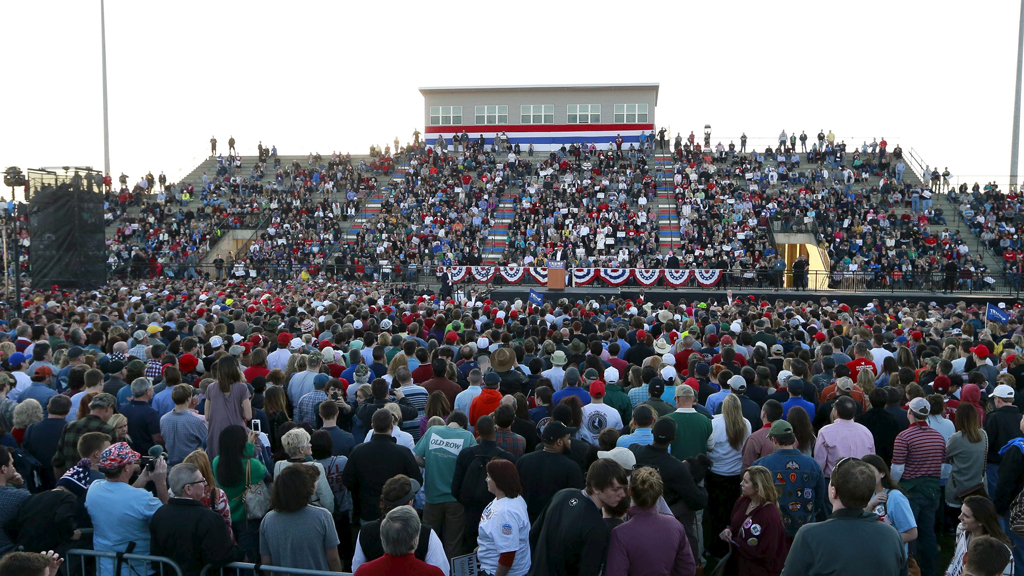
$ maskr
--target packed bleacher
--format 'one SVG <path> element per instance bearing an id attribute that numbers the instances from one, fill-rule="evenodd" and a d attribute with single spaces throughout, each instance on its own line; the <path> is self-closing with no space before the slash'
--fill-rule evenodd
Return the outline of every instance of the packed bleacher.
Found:
<path id="1" fill-rule="evenodd" d="M 731 142 L 727 150 L 720 142 L 714 150 L 693 140 L 676 137 L 672 183 L 681 231 L 681 247 L 676 252 L 683 262 L 711 258 L 717 268 L 731 269 L 744 285 L 764 286 L 772 276 L 768 272 L 785 270 L 786 264 L 777 254 L 765 232 L 773 220 L 782 231 L 813 231 L 827 250 L 832 287 L 849 287 L 845 280 L 854 278 L 858 287 L 870 289 L 965 290 L 993 290 L 999 271 L 991 271 L 979 254 L 972 254 L 958 227 L 949 228 L 942 206 L 936 207 L 932 195 L 949 192 L 947 176 L 936 175 L 935 186 L 923 186 L 903 176 L 908 167 L 898 144 L 889 154 L 886 140 L 849 148 L 831 134 L 819 133 L 816 143 L 802 135 L 799 153 L 796 135 L 781 134 L 777 146 L 747 153 Z M 1008 220 L 1016 217 L 1017 206 L 1002 210 Z M 1004 196 L 992 191 L 989 201 L 999 204 Z M 929 225 L 948 226 L 937 232 L 929 231 Z"/>
<path id="2" fill-rule="evenodd" d="M 26 290 L 21 315 L 3 323 L 0 346 L 0 573 L 39 576 L 90 563 L 98 574 L 155 572 L 173 563 L 186 575 L 243 561 L 290 569 L 377 574 L 451 574 L 451 560 L 469 555 L 484 574 L 707 574 L 723 561 L 726 574 L 958 574 L 1012 574 L 1021 564 L 1020 510 L 1024 499 L 1024 338 L 1020 303 L 992 303 L 998 314 L 963 304 L 877 300 L 863 306 L 833 300 L 807 301 L 740 293 L 661 302 L 615 298 L 535 304 L 484 298 L 458 302 L 385 284 L 144 279 L 116 282 L 88 294 Z"/>
<path id="3" fill-rule="evenodd" d="M 643 268 L 659 268 L 659 227 L 654 201 L 656 193 L 655 177 L 647 163 L 653 158 L 653 150 L 649 145 L 638 151 L 634 145 L 598 150 L 592 142 L 589 146 L 574 144 L 552 153 L 537 163 L 532 175 L 517 192 L 514 215 L 507 227 L 509 235 L 502 263 L 528 267 L 542 266 L 552 253 L 561 250 L 582 267 Z"/>

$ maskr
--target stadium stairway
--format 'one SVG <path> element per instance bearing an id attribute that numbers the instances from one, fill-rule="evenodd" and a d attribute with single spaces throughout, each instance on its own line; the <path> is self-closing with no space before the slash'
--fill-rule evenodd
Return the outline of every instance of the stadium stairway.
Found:
<path id="1" fill-rule="evenodd" d="M 655 178 L 657 186 L 656 208 L 659 230 L 659 248 L 661 253 L 666 255 L 680 245 L 681 233 L 674 200 L 673 185 L 673 163 L 671 155 L 660 153 L 655 155 L 654 161 L 655 171 Z"/>
<path id="2" fill-rule="evenodd" d="M 518 195 L 507 189 L 505 194 L 499 200 L 498 208 L 495 213 L 494 221 L 489 231 L 487 245 L 480 248 L 484 264 L 495 264 L 501 260 L 509 241 L 509 225 L 515 214 L 515 206 Z"/>

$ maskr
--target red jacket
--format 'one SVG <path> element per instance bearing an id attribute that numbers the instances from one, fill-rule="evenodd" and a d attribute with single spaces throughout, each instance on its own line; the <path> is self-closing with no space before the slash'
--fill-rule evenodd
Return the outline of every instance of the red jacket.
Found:
<path id="1" fill-rule="evenodd" d="M 355 576 L 388 576 L 398 574 L 405 576 L 443 576 L 441 569 L 417 559 L 412 553 L 402 556 L 393 556 L 386 554 L 379 558 L 361 565 L 355 572 Z"/>
<path id="2" fill-rule="evenodd" d="M 468 416 L 470 425 L 475 427 L 476 423 L 480 416 L 489 415 L 499 406 L 502 398 L 503 397 L 499 390 L 484 388 L 481 392 L 471 403 L 470 412 Z"/>

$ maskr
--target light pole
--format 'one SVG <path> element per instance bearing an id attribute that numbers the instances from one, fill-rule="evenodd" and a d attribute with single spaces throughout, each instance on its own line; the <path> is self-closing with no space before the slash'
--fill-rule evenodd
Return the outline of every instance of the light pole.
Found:
<path id="1" fill-rule="evenodd" d="M 104 174 L 110 174 L 109 134 L 108 113 L 107 78 L 106 52 L 105 33 L 105 4 L 104 0 L 100 0 L 101 10 L 101 42 L 102 72 L 103 114 L 104 154 Z M 1018 75 L 1018 86 L 1019 84 L 1019 73 Z M 1018 99 L 1018 108 L 1019 106 L 1019 97 Z"/>
<path id="2" fill-rule="evenodd" d="M 1020 16 L 1018 44 L 1018 52 L 1016 64 L 1016 80 L 1014 112 L 1012 131 L 1012 144 L 1010 174 L 1010 190 L 1016 190 L 1017 186 L 1020 131 L 1021 96 L 1022 88 L 1022 67 L 1024 67 L 1024 0 L 1022 0 Z"/>

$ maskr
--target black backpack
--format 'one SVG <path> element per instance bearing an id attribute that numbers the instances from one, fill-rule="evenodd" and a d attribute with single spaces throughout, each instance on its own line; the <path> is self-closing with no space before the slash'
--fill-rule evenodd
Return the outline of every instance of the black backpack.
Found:
<path id="1" fill-rule="evenodd" d="M 460 491 L 460 496 L 459 500 L 465 505 L 471 505 L 475 508 L 480 505 L 484 505 L 492 500 L 494 496 L 487 490 L 486 481 L 486 464 L 495 456 L 488 454 L 481 454 L 473 457 L 467 469 L 466 475 Z"/>
<path id="2" fill-rule="evenodd" d="M 10 451 L 14 466 L 17 472 L 21 475 L 24 482 L 24 487 L 30 492 L 34 494 L 43 491 L 44 487 L 43 477 L 44 467 L 37 459 L 22 448 L 18 448 Z"/>

